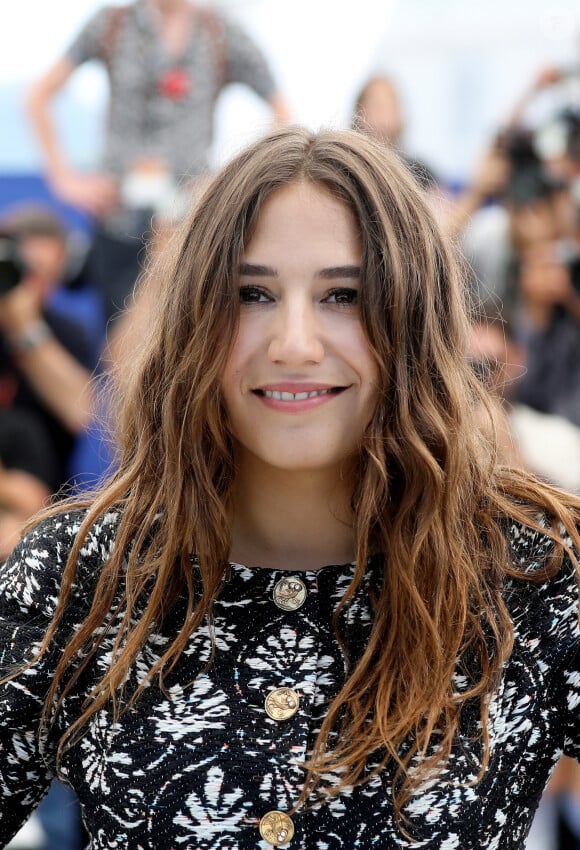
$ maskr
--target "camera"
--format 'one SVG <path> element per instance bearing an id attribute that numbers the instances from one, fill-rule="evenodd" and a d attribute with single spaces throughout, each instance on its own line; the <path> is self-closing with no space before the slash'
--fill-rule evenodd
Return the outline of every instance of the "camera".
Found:
<path id="1" fill-rule="evenodd" d="M 20 255 L 18 238 L 6 232 L 0 232 L 0 296 L 7 293 L 18 285 L 22 278 L 24 270 L 24 264 Z"/>
<path id="2" fill-rule="evenodd" d="M 530 167 L 536 167 L 541 163 L 535 145 L 535 137 L 534 132 L 528 129 L 520 127 L 515 127 L 507 130 L 503 130 L 498 133 L 495 140 L 495 145 L 496 149 L 507 157 L 512 167 L 518 169 L 524 169 Z"/>
<path id="3" fill-rule="evenodd" d="M 571 285 L 576 293 L 580 296 L 580 252 L 577 246 L 571 244 L 566 240 L 561 240 L 557 247 L 557 259 L 566 269 L 568 273 Z"/>
<path id="4" fill-rule="evenodd" d="M 524 207 L 537 201 L 549 198 L 556 192 L 564 188 L 564 182 L 550 173 L 546 168 L 542 158 L 538 155 L 535 132 L 520 128 L 515 128 L 509 131 L 500 133 L 496 140 L 496 149 L 506 157 L 510 165 L 510 173 L 505 190 L 505 199 L 515 207 Z"/>
<path id="5" fill-rule="evenodd" d="M 568 271 L 570 278 L 570 282 L 576 293 L 580 295 L 580 256 L 570 260 L 567 264 Z"/>

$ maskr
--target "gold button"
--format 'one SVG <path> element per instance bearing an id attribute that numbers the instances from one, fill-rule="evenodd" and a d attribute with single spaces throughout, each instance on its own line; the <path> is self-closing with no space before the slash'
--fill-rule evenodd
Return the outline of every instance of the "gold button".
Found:
<path id="1" fill-rule="evenodd" d="M 270 717 L 275 720 L 284 720 L 290 718 L 298 711 L 299 705 L 299 695 L 291 688 L 284 687 L 273 690 L 269 693 L 265 700 L 265 710 Z"/>
<path id="2" fill-rule="evenodd" d="M 259 826 L 261 836 L 266 841 L 274 845 L 283 845 L 291 841 L 294 835 L 294 825 L 292 820 L 286 813 L 279 811 L 270 811 L 261 818 Z"/>
<path id="3" fill-rule="evenodd" d="M 302 581 L 295 577 L 280 579 L 275 586 L 273 594 L 273 598 L 276 605 L 280 608 L 287 611 L 293 611 L 301 607 L 305 600 L 307 595 L 306 587 Z"/>

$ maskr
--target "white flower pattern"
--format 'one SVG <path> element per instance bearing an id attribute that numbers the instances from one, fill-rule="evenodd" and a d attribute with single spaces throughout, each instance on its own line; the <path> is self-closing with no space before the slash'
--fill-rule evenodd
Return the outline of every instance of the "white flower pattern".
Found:
<path id="1" fill-rule="evenodd" d="M 281 610 L 274 601 L 276 583 L 293 572 L 232 565 L 214 609 L 215 659 L 210 668 L 210 634 L 205 626 L 192 635 L 163 692 L 153 681 L 114 726 L 106 708 L 94 715 L 81 740 L 63 757 L 59 776 L 77 790 L 93 850 L 271 850 L 258 831 L 259 820 L 267 811 L 288 811 L 299 795 L 304 774 L 300 764 L 311 750 L 325 707 L 339 689 L 345 674 L 345 658 L 332 629 L 332 617 L 352 578 L 352 565 L 334 566 L 299 574 L 307 590 L 304 602 L 296 611 Z M 513 580 L 505 588 L 515 628 L 514 650 L 492 702 L 489 726 L 492 746 L 491 765 L 480 784 L 474 784 L 479 752 L 472 740 L 480 719 L 476 706 L 464 707 L 460 740 L 443 774 L 427 783 L 406 808 L 413 840 L 405 838 L 394 824 L 390 766 L 360 787 L 352 788 L 326 803 L 316 802 L 293 815 L 295 833 L 288 850 L 373 850 L 377 847 L 440 850 L 521 850 L 541 792 L 560 753 L 580 755 L 579 710 L 580 693 L 578 595 L 573 569 L 568 562 L 557 576 L 541 584 Z M 113 549 L 117 517 L 110 513 L 93 528 L 83 548 L 73 597 L 54 645 L 42 661 L 0 689 L 0 845 L 4 845 L 41 798 L 55 773 L 54 757 L 58 735 L 77 715 L 87 689 L 109 664 L 116 628 L 105 634 L 99 656 L 66 702 L 50 735 L 39 742 L 36 734 L 40 712 L 61 648 L 82 621 L 101 565 Z M 55 517 L 31 531 L 0 572 L 0 665 L 22 662 L 42 637 L 56 604 L 64 561 L 83 516 L 79 513 Z M 349 657 L 355 661 L 363 648 L 373 621 L 369 590 L 385 567 L 382 556 L 370 560 L 363 584 L 341 622 Z M 551 542 L 545 536 L 514 525 L 510 532 L 515 563 L 532 571 L 544 562 Z M 171 621 L 149 640 L 125 679 L 128 691 L 138 687 L 173 635 Z M 273 689 L 291 687 L 299 697 L 299 711 L 282 722 L 267 716 L 264 699 Z M 464 665 L 454 679 L 458 692 L 468 685 Z M 335 774 L 323 778 L 327 787 L 339 781 Z"/>

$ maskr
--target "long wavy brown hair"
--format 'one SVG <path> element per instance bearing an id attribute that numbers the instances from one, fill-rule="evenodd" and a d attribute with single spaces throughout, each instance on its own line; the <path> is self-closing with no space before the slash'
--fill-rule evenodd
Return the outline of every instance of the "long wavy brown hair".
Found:
<path id="1" fill-rule="evenodd" d="M 217 175 L 194 210 L 173 250 L 168 250 L 149 272 L 155 303 L 148 332 L 124 379 L 118 416 L 118 467 L 107 483 L 86 503 L 87 513 L 66 566 L 59 605 L 41 651 L 47 650 L 67 607 L 83 540 L 98 518 L 111 509 L 120 513 L 115 549 L 102 566 L 90 612 L 64 651 L 45 705 L 44 722 L 48 722 L 96 654 L 114 605 L 121 622 L 110 668 L 86 698 L 82 715 L 61 742 L 61 750 L 76 739 L 92 714 L 108 706 L 114 716 L 123 710 L 122 689 L 125 677 L 152 629 L 185 597 L 189 603 L 176 637 L 146 677 L 162 684 L 195 629 L 210 615 L 231 552 L 229 498 L 236 469 L 219 383 L 238 322 L 237 269 L 264 202 L 278 188 L 299 180 L 323 186 L 350 207 L 358 221 L 362 246 L 361 317 L 379 368 L 379 402 L 360 445 L 356 488 L 352 495 L 357 564 L 344 606 L 359 588 L 370 552 L 387 552 L 383 578 L 374 600 L 374 622 L 368 645 L 330 706 L 307 767 L 301 803 L 320 786 L 320 775 L 332 769 L 341 770 L 341 787 L 365 781 L 370 755 L 396 762 L 395 797 L 397 814 L 423 781 L 447 762 L 457 736 L 461 708 L 469 700 L 478 700 L 481 716 L 481 772 L 488 762 L 487 718 L 489 700 L 512 646 L 512 624 L 501 592 L 505 578 L 521 574 L 510 562 L 505 526 L 513 519 L 537 527 L 540 510 L 555 542 L 549 564 L 524 580 L 539 580 L 556 571 L 568 551 L 562 527 L 577 545 L 576 524 L 580 503 L 521 471 L 500 467 L 494 442 L 483 437 L 476 412 L 488 399 L 465 359 L 468 322 L 463 275 L 453 247 L 443 237 L 417 184 L 393 152 L 357 133 L 289 128 L 272 133 L 243 151 Z M 475 659 L 468 689 L 459 695 L 451 681 L 460 657 Z M 202 591 L 194 593 L 191 553 L 197 555 Z M 134 612 L 146 597 L 144 614 L 135 621 Z M 437 732 L 437 751 L 428 746 Z"/>

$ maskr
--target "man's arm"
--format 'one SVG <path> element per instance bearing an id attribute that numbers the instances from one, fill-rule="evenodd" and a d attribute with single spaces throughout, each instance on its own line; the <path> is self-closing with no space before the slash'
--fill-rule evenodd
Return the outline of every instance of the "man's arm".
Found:
<path id="1" fill-rule="evenodd" d="M 459 236 L 473 215 L 488 199 L 500 196 L 505 189 L 509 177 L 510 169 L 509 161 L 503 153 L 493 146 L 481 158 L 468 185 L 457 197 L 452 199 L 444 213 L 442 221 L 445 232 L 454 237 Z"/>
<path id="2" fill-rule="evenodd" d="M 117 204 L 118 192 L 116 182 L 111 176 L 103 174 L 81 174 L 71 167 L 67 159 L 55 128 L 51 114 L 52 99 L 66 84 L 76 67 L 70 59 L 66 57 L 59 60 L 31 87 L 25 102 L 26 110 L 35 136 L 43 156 L 46 178 L 54 193 L 62 200 L 94 216 L 100 216 Z"/>
<path id="3" fill-rule="evenodd" d="M 71 433 L 76 434 L 82 432 L 91 422 L 92 408 L 91 375 L 84 367 L 80 365 L 52 334 L 46 333 L 41 340 L 28 347 L 18 355 L 19 367 L 44 403 Z M 44 329 L 43 324 L 29 325 L 26 333 L 34 332 L 38 329 Z"/>
<path id="4" fill-rule="evenodd" d="M 268 98 L 268 102 L 272 111 L 273 119 L 275 126 L 282 126 L 290 122 L 290 111 L 287 103 L 282 94 L 276 92 Z"/>
<path id="5" fill-rule="evenodd" d="M 0 327 L 18 367 L 28 380 L 39 398 L 45 405 L 72 434 L 80 433 L 89 423 L 92 415 L 92 403 L 91 374 L 55 337 L 43 319 L 38 295 L 25 279 L 15 288 L 0 298 Z"/>
<path id="6" fill-rule="evenodd" d="M 266 56 L 248 32 L 228 18 L 221 16 L 215 19 L 219 21 L 219 40 L 223 40 L 223 61 L 226 73 L 226 82 L 239 82 L 248 86 L 269 105 L 272 111 L 274 124 L 278 126 L 288 123 L 290 119 L 290 112 L 287 102 L 280 91 Z"/>

